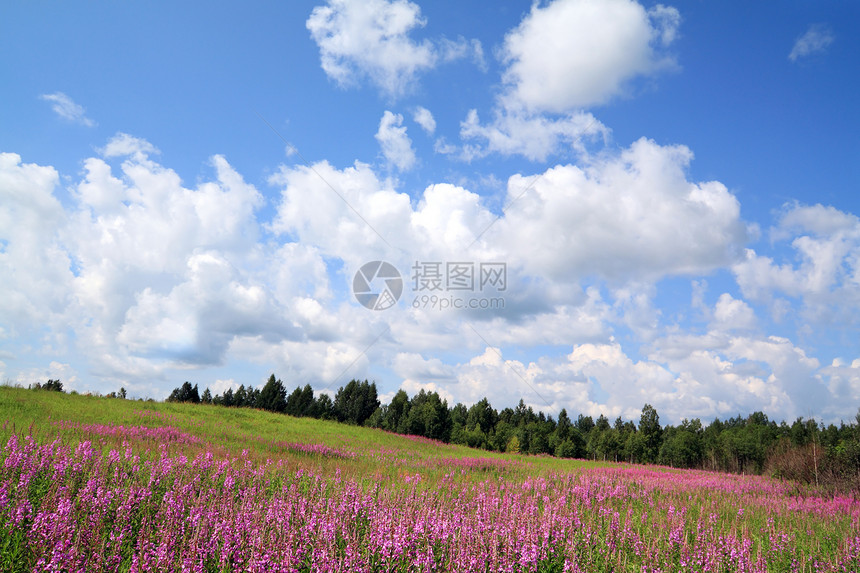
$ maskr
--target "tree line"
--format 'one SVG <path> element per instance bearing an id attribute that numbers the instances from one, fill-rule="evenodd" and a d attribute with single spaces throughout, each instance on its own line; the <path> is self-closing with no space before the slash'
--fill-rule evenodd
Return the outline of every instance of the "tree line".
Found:
<path id="1" fill-rule="evenodd" d="M 213 396 L 208 388 L 200 395 L 197 387 L 187 382 L 173 392 L 168 400 L 228 406 L 257 408 L 299 417 L 309 417 L 377 428 L 401 434 L 414 435 L 493 451 L 662 465 L 738 473 L 767 474 L 843 490 L 860 488 L 860 411 L 852 423 L 826 426 L 811 419 L 798 418 L 791 423 L 771 421 L 762 411 L 721 420 L 717 418 L 705 426 L 699 418 L 663 426 L 655 407 L 645 403 L 637 423 L 617 417 L 613 422 L 603 415 L 596 417 L 580 414 L 574 418 L 563 408 L 557 418 L 535 411 L 521 400 L 516 407 L 496 410 L 485 397 L 469 407 L 459 402 L 452 407 L 435 392 L 420 391 L 412 397 L 402 390 L 398 391 L 388 405 L 380 403 L 375 382 L 352 380 L 337 391 L 333 400 L 326 394 L 315 395 L 311 386 L 297 387 L 289 395 L 284 384 L 272 374 L 261 390 L 244 386 Z"/>

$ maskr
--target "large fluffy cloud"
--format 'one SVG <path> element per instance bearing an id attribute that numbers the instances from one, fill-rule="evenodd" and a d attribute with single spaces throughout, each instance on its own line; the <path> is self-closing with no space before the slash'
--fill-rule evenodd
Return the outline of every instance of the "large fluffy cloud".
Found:
<path id="1" fill-rule="evenodd" d="M 602 103 L 621 92 L 627 81 L 637 76 L 648 75 L 673 64 L 673 59 L 663 51 L 674 40 L 680 19 L 676 9 L 659 5 L 648 11 L 635 0 L 557 0 L 546 5 L 534 4 L 529 15 L 506 37 L 503 52 L 507 68 L 503 79 L 509 87 L 507 108 L 521 106 L 530 111 L 560 112 Z"/>
<path id="2" fill-rule="evenodd" d="M 647 139 L 641 139 L 617 156 L 599 158 L 583 168 L 571 165 L 557 166 L 534 178 L 512 176 L 508 186 L 509 205 L 502 220 L 481 237 L 485 245 L 501 244 L 511 257 L 534 274 L 558 280 L 596 276 L 623 281 L 635 277 L 655 279 L 665 275 L 704 273 L 741 259 L 747 238 L 746 225 L 741 221 L 739 201 L 719 182 L 694 183 L 687 180 L 685 169 L 692 158 L 690 150 L 682 146 L 661 146 Z"/>
<path id="3" fill-rule="evenodd" d="M 66 243 L 75 255 L 77 271 L 71 285 L 75 306 L 82 317 L 90 317 L 79 324 L 77 336 L 89 347 L 101 373 L 120 377 L 140 374 L 141 363 L 148 365 L 143 371 L 150 375 L 167 366 L 218 364 L 231 337 L 250 328 L 260 332 L 284 327 L 266 326 L 270 302 L 248 269 L 259 256 L 257 242 L 259 232 L 254 212 L 263 199 L 221 156 L 214 156 L 211 162 L 216 178 L 191 190 L 183 186 L 177 174 L 149 158 L 157 151 L 147 142 L 122 134 L 112 139 L 102 152 L 104 158 L 89 158 L 85 163 L 86 174 L 75 190 L 80 204 L 68 227 Z M 121 159 L 118 178 L 106 160 Z"/>
<path id="4" fill-rule="evenodd" d="M 41 325 L 58 326 L 68 304 L 68 292 L 65 287 L 71 278 L 69 256 L 60 235 L 66 224 L 67 214 L 53 193 L 59 182 L 59 175 L 54 168 L 24 163 L 18 154 L 3 152 L 0 156 L 0 282 L 3 286 L 3 294 L 0 298 L 0 323 L 14 336 L 39 329 Z"/>
<path id="5" fill-rule="evenodd" d="M 406 263 L 420 255 L 461 256 L 477 236 L 481 239 L 469 252 L 470 256 L 501 258 L 534 276 L 570 281 L 594 275 L 622 281 L 635 276 L 656 279 L 666 275 L 703 273 L 741 260 L 748 233 L 736 198 L 719 182 L 690 183 L 684 173 L 693 155 L 684 146 L 662 146 L 643 138 L 616 156 L 595 157 L 588 166 L 561 165 L 536 175 L 511 177 L 508 186 L 509 205 L 498 221 L 475 194 L 454 185 L 438 184 L 428 187 L 414 209 L 408 196 L 386 187 L 366 164 L 338 171 L 326 163 L 282 170 L 272 181 L 285 188 L 273 229 L 294 235 L 303 242 L 318 245 L 330 254 L 356 263 L 374 256 L 399 256 Z"/>
<path id="6" fill-rule="evenodd" d="M 521 398 L 536 408 L 635 418 L 643 403 L 653 403 L 667 420 L 762 410 L 773 417 L 814 414 L 845 418 L 858 387 L 857 364 L 837 360 L 827 367 L 788 338 L 770 335 L 751 302 L 779 294 L 832 303 L 856 292 L 858 224 L 855 216 L 822 206 L 786 208 L 770 236 L 809 254 L 796 265 L 775 266 L 754 254 L 743 256 L 747 235 L 736 198 L 719 182 L 691 182 L 685 173 L 692 154 L 682 146 L 661 146 L 644 138 L 618 153 L 595 156 L 581 166 L 561 165 L 529 177 L 518 175 L 509 179 L 509 205 L 498 217 L 469 189 L 446 183 L 432 184 L 414 201 L 362 162 L 341 170 L 325 162 L 303 167 L 283 167 L 270 181 L 281 191 L 271 223 L 259 220 L 264 197 L 220 156 L 211 158 L 212 177 L 188 188 L 172 170 L 158 163 L 154 145 L 120 133 L 89 159 L 65 206 L 55 196 L 60 177 L 53 168 L 27 164 L 14 154 L 0 155 L 0 267 L 7 294 L 0 302 L 0 336 L 18 338 L 34 323 L 48 332 L 43 349 L 61 354 L 62 343 L 84 359 L 87 373 L 62 355 L 44 369 L 20 368 L 11 376 L 26 381 L 42 372 L 60 373 L 78 389 L 103 389 L 89 377 L 101 378 L 114 391 L 121 383 L 135 395 L 163 395 L 174 376 L 190 368 L 209 368 L 233 361 L 265 365 L 290 382 L 312 383 L 319 391 L 385 367 L 411 392 L 428 387 L 455 401 L 473 402 L 487 394 L 497 406 L 515 405 Z M 411 265 L 418 261 L 503 261 L 509 265 L 504 309 L 477 311 L 412 308 Z M 697 275 L 733 265 L 742 294 L 724 292 L 707 305 L 705 281 L 697 281 L 693 299 L 702 316 L 690 331 L 664 323 L 655 301 L 662 277 Z M 378 259 L 391 260 L 405 276 L 404 299 L 397 308 L 376 314 L 356 304 L 349 292 L 352 275 L 362 263 Z M 16 359 L 14 350 L 2 353 L 4 374 Z M 614 337 L 622 331 L 633 332 L 638 355 L 628 339 Z M 237 378 L 221 376 L 225 387 Z"/>
<path id="7" fill-rule="evenodd" d="M 436 151 L 452 154 L 468 161 L 494 153 L 521 155 L 533 161 L 544 161 L 555 155 L 566 155 L 571 151 L 583 152 L 587 141 L 597 136 L 608 137 L 609 129 L 583 109 L 606 102 L 624 92 L 634 78 L 653 74 L 676 65 L 667 48 L 675 39 L 680 22 L 679 12 L 674 8 L 658 5 L 648 10 L 634 0 L 556 0 L 547 4 L 534 3 L 530 12 L 519 25 L 508 33 L 500 53 L 504 66 L 500 92 L 488 123 L 481 123 L 477 110 L 471 110 L 461 125 L 460 135 L 464 143 L 458 146 L 441 141 Z"/>

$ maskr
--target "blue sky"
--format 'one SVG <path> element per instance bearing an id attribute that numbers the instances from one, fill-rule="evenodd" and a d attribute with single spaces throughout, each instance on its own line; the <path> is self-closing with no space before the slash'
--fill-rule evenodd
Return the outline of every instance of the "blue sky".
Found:
<path id="1" fill-rule="evenodd" d="M 70 389 L 106 393 L 125 386 L 133 396 L 162 398 L 185 379 L 217 391 L 241 384 L 260 385 L 273 371 L 290 386 L 308 383 L 325 392 L 356 378 L 376 380 L 384 396 L 426 388 L 467 404 L 486 396 L 499 408 L 524 400 L 538 409 L 634 418 L 647 401 L 669 422 L 762 411 L 777 419 L 812 416 L 827 420 L 852 419 L 860 403 L 860 114 L 856 112 L 860 11 L 853 2 L 639 4 L 631 0 L 528 2 L 437 2 L 321 1 L 238 5 L 225 3 L 144 5 L 70 2 L 46 9 L 38 3 L 10 2 L 0 7 L 0 88 L 0 378 L 19 385 L 58 376 Z M 506 264 L 506 289 L 415 291 L 411 275 L 414 263 Z M 364 262 L 387 260 L 403 274 L 404 290 L 396 306 L 369 311 L 352 295 L 353 278 Z M 505 308 L 466 310 L 429 308 L 430 295 L 459 300 L 496 298 Z"/>

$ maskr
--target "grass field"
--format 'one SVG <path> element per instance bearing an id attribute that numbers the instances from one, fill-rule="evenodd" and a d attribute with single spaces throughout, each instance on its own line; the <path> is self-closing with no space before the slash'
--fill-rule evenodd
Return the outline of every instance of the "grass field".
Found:
<path id="1" fill-rule="evenodd" d="M 854 498 L 821 496 L 805 488 L 764 478 L 492 453 L 329 422 L 296 418 L 246 409 L 130 401 L 0 387 L 0 571 L 768 571 L 860 571 L 860 501 Z"/>

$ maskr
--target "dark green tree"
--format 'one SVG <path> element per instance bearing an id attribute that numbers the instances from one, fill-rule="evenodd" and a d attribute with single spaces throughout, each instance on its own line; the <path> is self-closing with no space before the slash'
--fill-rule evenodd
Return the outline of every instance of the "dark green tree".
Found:
<path id="1" fill-rule="evenodd" d="M 235 391 L 233 398 L 233 405 L 236 407 L 248 407 L 247 392 L 243 384 Z"/>
<path id="2" fill-rule="evenodd" d="M 405 423 L 407 433 L 444 441 L 450 441 L 452 426 L 447 403 L 441 400 L 437 392 L 427 393 L 422 389 L 411 401 Z"/>
<path id="3" fill-rule="evenodd" d="M 327 394 L 320 394 L 319 398 L 316 401 L 315 411 L 318 418 L 326 420 L 333 419 L 334 417 L 334 405 L 329 395 Z"/>
<path id="4" fill-rule="evenodd" d="M 197 404 L 200 403 L 200 399 L 197 385 L 191 386 L 190 382 L 186 381 L 183 385 L 173 390 L 167 401 L 170 402 L 185 402 Z"/>
<path id="5" fill-rule="evenodd" d="M 394 432 L 405 433 L 407 415 L 408 415 L 410 407 L 410 400 L 408 395 L 405 391 L 401 389 L 395 395 L 385 412 L 383 423 L 384 428 Z"/>
<path id="6" fill-rule="evenodd" d="M 257 407 L 266 410 L 279 413 L 284 413 L 286 406 L 286 390 L 282 382 L 272 374 L 261 391 L 258 400 Z"/>
<path id="7" fill-rule="evenodd" d="M 594 423 L 591 416 L 584 416 L 583 414 L 579 414 L 576 422 L 576 426 L 579 430 L 583 437 L 585 439 L 589 433 L 594 427 Z"/>
<path id="8" fill-rule="evenodd" d="M 644 450 L 642 454 L 642 461 L 646 463 L 652 463 L 656 462 L 658 457 L 662 439 L 662 429 L 659 422 L 659 416 L 655 408 L 649 404 L 645 404 L 642 410 L 639 425 L 639 433 L 642 437 L 644 442 Z"/>
<path id="9" fill-rule="evenodd" d="M 578 427 L 573 426 L 570 431 L 567 438 L 560 443 L 556 448 L 555 453 L 556 457 L 571 458 L 585 458 L 585 441 Z"/>
<path id="10" fill-rule="evenodd" d="M 598 418 L 595 424 L 595 429 L 602 432 L 610 429 L 611 427 L 609 420 L 602 413 Z"/>
<path id="11" fill-rule="evenodd" d="M 317 417 L 316 412 L 316 404 L 312 387 L 307 383 L 303 388 L 297 387 L 289 396 L 286 401 L 285 413 L 295 417 Z"/>
<path id="12" fill-rule="evenodd" d="M 492 408 L 486 396 L 473 405 L 468 411 L 466 423 L 466 426 L 471 428 L 477 424 L 484 436 L 488 436 L 495 426 L 498 420 L 498 413 Z"/>
<path id="13" fill-rule="evenodd" d="M 63 386 L 60 380 L 56 379 L 50 379 L 43 384 L 36 382 L 32 389 L 39 390 L 54 391 L 59 392 L 63 392 Z"/>
<path id="14" fill-rule="evenodd" d="M 702 437 L 703 433 L 701 422 L 697 419 L 690 421 L 684 419 L 679 427 L 667 427 L 664 431 L 664 435 L 658 458 L 659 463 L 681 468 L 692 468 L 697 467 L 701 464 L 703 457 L 703 446 Z"/>
<path id="15" fill-rule="evenodd" d="M 369 383 L 366 379 L 363 383 L 352 379 L 346 386 L 339 389 L 335 397 L 334 404 L 335 415 L 339 421 L 357 425 L 362 425 L 380 405 L 375 383 Z"/>
<path id="16" fill-rule="evenodd" d="M 260 394 L 260 390 L 249 385 L 246 388 L 246 396 L 245 401 L 246 407 L 251 408 L 257 408 L 257 402 Z"/>
<path id="17" fill-rule="evenodd" d="M 451 418 L 452 428 L 451 443 L 464 444 L 466 443 L 464 435 L 466 428 L 468 413 L 467 407 L 461 403 L 457 403 L 451 410 Z"/>
<path id="18" fill-rule="evenodd" d="M 550 436 L 548 440 L 548 444 L 551 451 L 555 452 L 559 445 L 565 441 L 569 436 L 573 425 L 567 413 L 566 409 L 562 409 L 559 414 L 558 421 L 553 433 Z"/>

